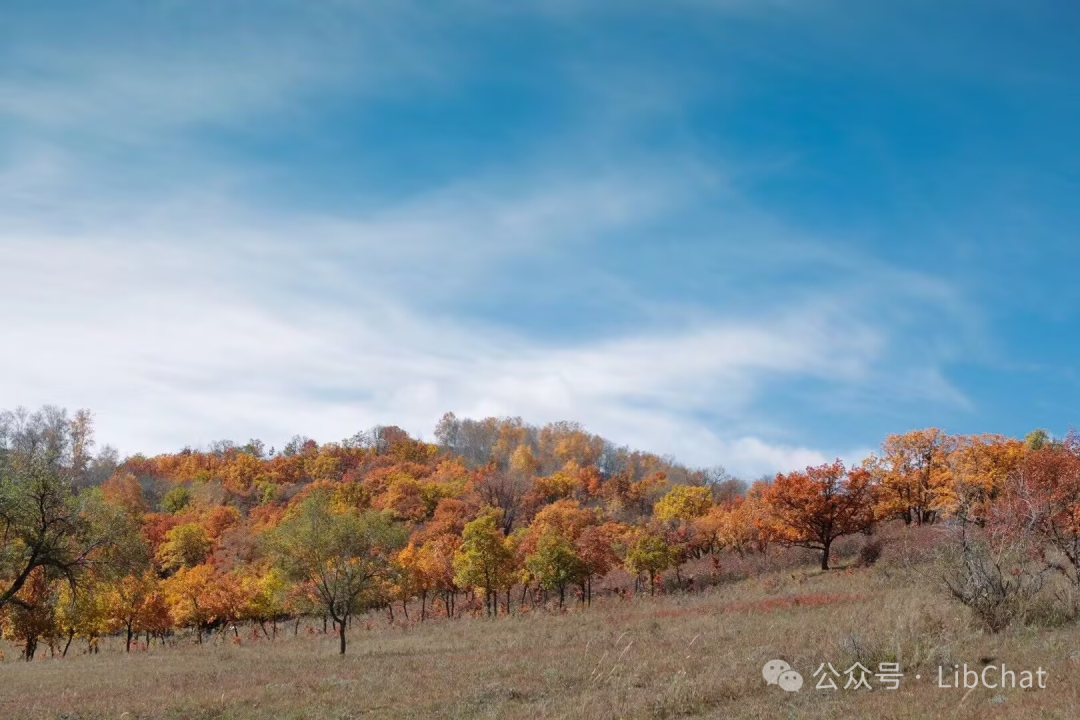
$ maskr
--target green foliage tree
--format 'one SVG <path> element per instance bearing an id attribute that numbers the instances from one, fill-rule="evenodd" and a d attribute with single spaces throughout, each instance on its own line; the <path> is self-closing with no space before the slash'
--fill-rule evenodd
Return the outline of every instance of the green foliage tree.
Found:
<path id="1" fill-rule="evenodd" d="M 318 488 L 305 497 L 269 535 L 269 542 L 280 567 L 291 580 L 311 584 L 318 606 L 338 625 L 340 654 L 346 652 L 346 627 L 350 617 L 368 606 L 372 596 L 392 574 L 392 557 L 405 543 L 406 531 L 385 513 L 333 507 L 331 494 L 326 488 Z"/>
<path id="2" fill-rule="evenodd" d="M 0 557 L 0 610 L 9 603 L 26 605 L 19 593 L 33 572 L 40 568 L 74 586 L 83 571 L 92 565 L 106 563 L 115 553 L 122 534 L 130 530 L 131 524 L 123 519 L 121 510 L 104 505 L 99 491 L 91 490 L 75 495 L 71 484 L 60 468 L 46 461 L 33 458 L 25 462 L 6 463 L 0 467 Z"/>
<path id="3" fill-rule="evenodd" d="M 1029 450 L 1037 451 L 1041 449 L 1049 443 L 1051 439 L 1049 432 L 1047 430 L 1039 428 L 1031 431 L 1025 437 L 1025 444 Z"/>
<path id="4" fill-rule="evenodd" d="M 586 570 L 586 566 L 570 539 L 556 530 L 549 530 L 537 542 L 536 550 L 526 558 L 526 568 L 546 590 L 557 590 L 559 594 L 559 605 L 561 609 L 564 605 L 566 588 L 571 584 L 581 582 Z"/>
<path id="5" fill-rule="evenodd" d="M 163 512 L 173 514 L 179 513 L 189 505 L 191 501 L 191 492 L 187 487 L 179 485 L 172 488 L 162 497 L 161 504 L 161 508 Z"/>
<path id="6" fill-rule="evenodd" d="M 655 594 L 656 582 L 663 571 L 671 567 L 676 560 L 675 552 L 662 537 L 648 530 L 641 532 L 628 550 L 624 563 L 628 571 L 636 575 L 648 575 L 651 596 Z"/>
<path id="7" fill-rule="evenodd" d="M 487 513 L 466 524 L 462 536 L 462 545 L 455 555 L 453 563 L 456 583 L 459 587 L 482 589 L 485 595 L 485 607 L 489 615 L 497 614 L 497 591 L 506 585 L 514 570 L 514 552 L 508 545 L 495 513 Z"/>
<path id="8" fill-rule="evenodd" d="M 199 523 L 188 523 L 171 528 L 167 533 L 165 541 L 158 550 L 157 557 L 158 562 L 164 570 L 172 571 L 185 567 L 193 567 L 204 562 L 211 551 L 212 545 L 206 534 L 205 530 Z"/>

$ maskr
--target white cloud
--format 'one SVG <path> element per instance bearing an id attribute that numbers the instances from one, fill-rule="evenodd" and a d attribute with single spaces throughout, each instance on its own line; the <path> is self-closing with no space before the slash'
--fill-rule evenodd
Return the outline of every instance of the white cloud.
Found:
<path id="1" fill-rule="evenodd" d="M 248 168 L 218 167 L 184 131 L 207 124 L 239 125 L 301 111 L 312 92 L 390 92 L 402 79 L 441 83 L 456 59 L 437 39 L 439 18 L 402 3 L 342 3 L 291 28 L 221 23 L 188 47 L 153 45 L 170 18 L 153 18 L 145 41 L 75 42 L 61 54 L 19 43 L 8 71 L 0 71 L 0 111 L 17 125 L 7 167 L 0 167 L 0 283 L 6 297 L 0 335 L 0 405 L 53 403 L 96 410 L 101 438 L 128 452 L 157 452 L 226 437 L 282 443 L 296 431 L 331 441 L 376 423 L 396 423 L 415 433 L 428 433 L 446 409 L 463 416 L 520 415 L 532 422 L 574 419 L 615 441 L 752 476 L 859 453 L 849 448 L 813 449 L 798 443 L 798 428 L 776 427 L 763 416 L 760 400 L 773 382 L 816 381 L 857 396 L 871 386 L 962 400 L 935 366 L 937 348 L 893 373 L 912 353 L 895 342 L 909 320 L 896 307 L 949 308 L 954 299 L 925 277 L 818 249 L 729 198 L 736 211 L 705 231 L 732 257 L 733 277 L 780 263 L 796 271 L 760 302 L 702 307 L 655 299 L 647 287 L 628 289 L 625 301 L 650 322 L 595 337 L 537 336 L 522 324 L 486 322 L 441 307 L 461 298 L 479 299 L 504 272 L 538 292 L 563 293 L 563 277 L 532 277 L 541 260 L 554 258 L 609 292 L 587 265 L 601 252 L 619 253 L 622 237 L 653 221 L 679 216 L 707 184 L 710 204 L 732 192 L 717 170 L 672 157 L 656 163 L 624 153 L 607 165 L 575 157 L 585 142 L 572 143 L 538 164 L 510 163 L 512 172 L 473 175 L 372 211 L 317 215 L 237 199 Z M 128 154 L 117 168 L 82 147 L 87 138 L 149 152 L 152 183 Z M 815 290 L 812 278 L 822 268 L 851 275 L 840 290 Z M 373 23 L 336 23 L 336 12 L 370 14 Z M 183 173 L 188 153 L 200 172 Z"/>
<path id="2" fill-rule="evenodd" d="M 163 142 L 163 132 L 193 125 L 239 120 L 251 126 L 270 116 L 302 112 L 307 97 L 333 89 L 359 95 L 380 90 L 405 79 L 414 84 L 443 82 L 453 62 L 437 30 L 442 14 L 425 12 L 407 2 L 365 2 L 318 5 L 284 3 L 254 10 L 241 7 L 131 6 L 113 8 L 108 27 L 95 32 L 59 24 L 46 25 L 14 15 L 11 20 L 5 67 L 0 73 L 0 114 L 39 134 L 68 129 L 80 138 L 104 136 L 115 142 Z M 99 9 L 87 9 L 86 26 L 100 20 Z M 80 26 L 77 8 L 68 22 Z M 49 43 L 39 41 L 47 31 Z"/>
<path id="3" fill-rule="evenodd" d="M 626 201 L 636 194 L 628 180 L 619 188 L 606 181 L 566 178 L 549 195 L 539 190 L 506 194 L 455 192 L 450 203 L 444 194 L 363 220 L 323 222 L 293 218 L 276 230 L 218 213 L 192 220 L 181 209 L 132 212 L 125 223 L 0 234 L 6 259 L 0 280 L 19 304 L 0 332 L 9 351 L 0 358 L 0 396 L 9 404 L 55 403 L 94 408 L 100 419 L 101 436 L 128 451 L 163 451 L 224 437 L 260 436 L 278 446 L 296 431 L 332 440 L 377 423 L 395 423 L 427 435 L 446 409 L 462 415 L 520 415 L 535 423 L 572 418 L 618 442 L 674 455 L 693 464 L 722 464 L 748 476 L 820 461 L 827 453 L 739 433 L 742 416 L 754 416 L 757 397 L 771 379 L 815 379 L 835 383 L 859 383 L 869 375 L 886 346 L 886 332 L 833 302 L 780 306 L 750 316 L 706 318 L 617 337 L 582 341 L 542 341 L 496 326 L 425 313 L 380 276 L 398 262 L 422 277 L 450 267 L 464 288 L 501 259 L 473 248 L 454 261 L 455 248 L 472 236 L 506 241 L 501 254 L 532 253 L 545 235 L 576 224 L 587 236 L 625 225 L 657 211 L 656 205 Z M 718 428 L 695 415 L 701 411 L 720 419 Z M 311 245 L 293 242 L 295 235 L 317 238 Z M 328 261 L 328 250 L 348 254 Z"/>

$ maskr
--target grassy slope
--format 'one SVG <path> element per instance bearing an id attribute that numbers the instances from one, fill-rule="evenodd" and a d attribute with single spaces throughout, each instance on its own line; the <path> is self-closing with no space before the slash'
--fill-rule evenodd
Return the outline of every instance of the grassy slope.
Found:
<path id="1" fill-rule="evenodd" d="M 967 613 L 932 588 L 931 571 L 884 562 L 871 569 L 776 571 L 695 594 L 625 600 L 606 598 L 586 612 L 534 613 L 494 621 L 470 618 L 390 628 L 382 617 L 354 627 L 349 655 L 337 658 L 335 638 L 305 632 L 273 643 L 244 636 L 240 646 L 216 636 L 211 646 L 187 644 L 124 655 L 117 639 L 107 640 L 99 656 L 76 655 L 64 661 L 16 662 L 17 648 L 4 646 L 8 660 L 0 665 L 0 717 L 313 717 L 584 717 L 589 718 L 697 716 L 735 718 L 1074 718 L 1080 709 L 1080 627 L 1045 630 L 1015 629 L 994 637 L 971 630 Z M 1050 671 L 1050 688 L 1042 691 L 941 690 L 934 687 L 938 664 L 967 663 L 974 666 L 991 657 L 1016 669 L 1042 667 Z M 824 660 L 842 671 L 858 659 L 871 668 L 894 657 L 902 662 L 908 671 L 899 691 L 814 691 L 809 675 Z M 809 680 L 801 692 L 790 694 L 764 684 L 759 668 L 772 657 L 785 658 Z"/>

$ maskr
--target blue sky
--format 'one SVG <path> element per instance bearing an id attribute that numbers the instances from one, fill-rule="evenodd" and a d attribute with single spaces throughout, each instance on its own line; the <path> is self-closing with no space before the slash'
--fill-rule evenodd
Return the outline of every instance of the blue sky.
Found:
<path id="1" fill-rule="evenodd" d="M 429 436 L 439 415 L 521 415 L 534 423 L 571 418 L 612 439 L 702 465 L 720 463 L 747 477 L 836 457 L 859 458 L 889 433 L 935 424 L 953 432 L 1066 432 L 1080 405 L 1080 242 L 1080 10 L 1065 2 L 862 2 L 773 0 L 348 2 L 8 2 L 0 5 L 0 279 L 6 297 L 0 331 L 0 406 L 55 404 L 96 410 L 100 439 L 127 451 L 159 452 L 225 437 L 279 444 L 296 432 L 332 441 L 379 422 Z"/>

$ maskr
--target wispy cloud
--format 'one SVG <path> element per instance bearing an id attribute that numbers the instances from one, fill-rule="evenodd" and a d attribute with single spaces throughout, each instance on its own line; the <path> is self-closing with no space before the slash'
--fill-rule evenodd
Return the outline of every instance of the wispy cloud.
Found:
<path id="1" fill-rule="evenodd" d="M 393 95 L 401 83 L 444 85 L 468 62 L 468 52 L 450 46 L 437 31 L 446 13 L 422 13 L 408 3 L 339 3 L 308 12 L 306 4 L 281 4 L 287 22 L 245 24 L 198 16 L 206 35 L 189 44 L 167 43 L 164 28 L 179 18 L 149 10 L 138 18 L 146 39 L 91 40 L 76 31 L 66 53 L 36 50 L 25 40 L 12 46 L 18 61 L 0 72 L 0 112 L 10 126 L 0 167 L 0 284 L 12 299 L 0 329 L 0 397 L 5 405 L 49 402 L 95 409 L 102 438 L 128 451 L 162 451 L 225 437 L 259 436 L 278 446 L 296 431 L 334 440 L 376 423 L 394 423 L 424 435 L 447 409 L 462 415 L 520 415 L 535 423 L 571 418 L 612 439 L 701 464 L 721 463 L 747 476 L 860 453 L 861 439 L 841 447 L 809 447 L 796 427 L 770 419 L 763 400 L 776 384 L 812 383 L 837 405 L 881 402 L 881 397 L 966 402 L 940 370 L 966 309 L 958 296 L 928 274 L 904 270 L 793 230 L 740 195 L 737 173 L 687 152 L 643 153 L 618 147 L 640 122 L 678 109 L 680 88 L 672 85 L 658 103 L 635 103 L 628 85 L 594 97 L 611 101 L 586 129 L 540 143 L 544 149 L 360 208 L 326 210 L 269 201 L 250 190 L 256 167 L 222 160 L 200 132 L 210 126 L 240 130 L 262 121 L 284 124 L 320 96 Z M 589 317 L 600 333 L 559 332 L 564 319 L 499 313 L 503 303 L 564 295 L 621 309 L 622 323 Z M 603 87 L 603 79 L 577 77 L 578 90 Z M 932 314 L 932 331 L 910 332 Z M 639 272 L 619 272 L 625 257 Z"/>
<path id="2" fill-rule="evenodd" d="M 271 113 L 302 113 L 305 99 L 330 89 L 357 94 L 383 89 L 405 80 L 413 84 L 446 79 L 451 60 L 436 31 L 441 14 L 423 12 L 411 3 L 307 3 L 277 2 L 256 8 L 240 3 L 208 9 L 172 4 L 114 3 L 111 11 L 72 7 L 63 24 L 33 13 L 12 17 L 4 33 L 9 60 L 0 74 L 0 115 L 23 123 L 38 134 L 65 129 L 80 137 L 106 136 L 115 141 L 162 141 L 164 131 L 195 125 L 229 122 L 259 123 Z M 37 41 L 46 28 L 53 40 L 46 45 Z"/>
<path id="3" fill-rule="evenodd" d="M 100 413 L 103 436 L 121 443 L 125 450 L 163 450 L 225 436 L 261 435 L 278 445 L 295 431 L 332 439 L 377 422 L 399 424 L 416 433 L 428 433 L 441 413 L 451 409 L 463 415 L 515 414 L 537 422 L 573 418 L 610 437 L 701 464 L 723 463 L 750 475 L 827 456 L 819 451 L 739 433 L 759 415 L 755 402 L 771 380 L 803 378 L 857 388 L 874 381 L 892 337 L 875 319 L 833 301 L 776 303 L 751 315 L 684 316 L 683 320 L 612 338 L 588 340 L 538 340 L 514 328 L 430 310 L 432 296 L 421 294 L 422 279 L 450 269 L 459 292 L 524 252 L 525 256 L 572 224 L 586 237 L 599 236 L 661 210 L 659 206 L 633 200 L 644 189 L 609 183 L 565 177 L 548 190 L 503 194 L 491 187 L 447 201 L 443 193 L 359 220 L 288 218 L 284 226 L 246 222 L 248 211 L 230 217 L 221 210 L 194 221 L 161 209 L 133 209 L 126 222 L 31 234 L 6 232 L 4 283 L 22 308 L 4 325 L 5 346 L 21 349 L 0 359 L 0 394 L 16 403 L 54 401 L 93 407 Z M 395 267 L 408 267 L 409 284 L 383 276 Z"/>

